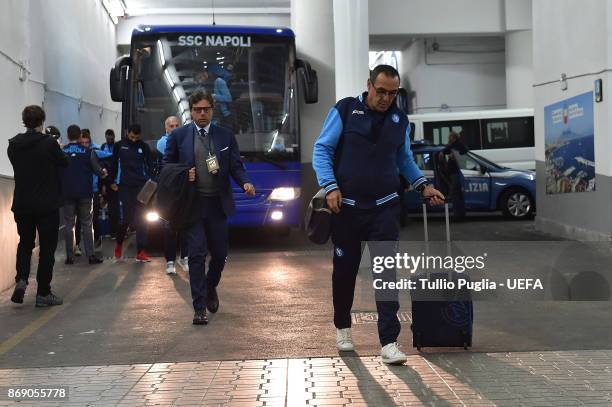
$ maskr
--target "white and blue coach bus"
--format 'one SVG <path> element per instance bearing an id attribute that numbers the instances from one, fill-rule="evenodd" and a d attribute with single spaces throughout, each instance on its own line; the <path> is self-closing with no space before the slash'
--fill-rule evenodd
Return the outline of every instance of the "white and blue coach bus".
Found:
<path id="1" fill-rule="evenodd" d="M 188 99 L 195 90 L 203 90 L 215 94 L 216 104 L 213 120 L 234 132 L 248 173 L 257 190 L 256 198 L 246 197 L 238 186 L 233 184 L 238 213 L 229 221 L 232 226 L 279 226 L 283 228 L 300 225 L 300 189 L 301 181 L 298 95 L 302 94 L 306 103 L 316 103 L 318 97 L 316 73 L 307 62 L 296 58 L 294 33 L 289 28 L 214 26 L 140 26 L 132 32 L 130 54 L 119 58 L 111 71 L 110 86 L 112 100 L 122 102 L 122 134 L 129 123 L 136 122 L 142 125 L 142 138 L 155 149 L 154 141 L 164 134 L 164 119 L 174 114 L 184 125 L 191 120 Z"/>

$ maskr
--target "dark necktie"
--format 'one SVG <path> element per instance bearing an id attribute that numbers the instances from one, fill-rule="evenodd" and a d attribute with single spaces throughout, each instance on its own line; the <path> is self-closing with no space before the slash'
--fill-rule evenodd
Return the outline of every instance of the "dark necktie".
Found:
<path id="1" fill-rule="evenodd" d="M 199 130 L 199 132 L 200 136 L 205 137 L 206 137 L 207 133 L 205 129 L 203 128 Z"/>

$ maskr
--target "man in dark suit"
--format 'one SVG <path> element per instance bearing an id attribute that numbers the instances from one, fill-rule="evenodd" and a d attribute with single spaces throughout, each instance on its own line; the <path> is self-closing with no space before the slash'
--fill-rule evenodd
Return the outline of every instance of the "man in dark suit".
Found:
<path id="1" fill-rule="evenodd" d="M 234 135 L 227 129 L 211 124 L 214 106 L 214 100 L 211 94 L 196 90 L 190 97 L 189 102 L 193 122 L 174 130 L 167 139 L 163 163 L 181 163 L 190 165 L 189 180 L 197 190 L 196 199 L 185 234 L 188 244 L 190 281 L 194 311 L 193 325 L 208 324 L 206 309 L 213 313 L 217 312 L 219 304 L 217 289 L 228 253 L 228 216 L 234 215 L 235 207 L 230 180 L 230 176 L 240 185 L 248 196 L 255 196 L 255 187 L 250 183 L 240 158 L 240 153 Z M 209 252 L 211 256 L 208 273 L 205 273 L 205 258 Z"/>

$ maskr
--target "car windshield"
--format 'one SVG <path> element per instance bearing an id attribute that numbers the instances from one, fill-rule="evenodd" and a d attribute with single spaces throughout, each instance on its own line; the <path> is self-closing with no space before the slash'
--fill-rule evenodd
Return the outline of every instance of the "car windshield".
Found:
<path id="1" fill-rule="evenodd" d="M 497 169 L 506 169 L 509 167 L 504 167 L 497 164 L 483 157 L 472 152 L 468 152 L 467 155 L 469 156 L 480 163 L 492 168 Z"/>

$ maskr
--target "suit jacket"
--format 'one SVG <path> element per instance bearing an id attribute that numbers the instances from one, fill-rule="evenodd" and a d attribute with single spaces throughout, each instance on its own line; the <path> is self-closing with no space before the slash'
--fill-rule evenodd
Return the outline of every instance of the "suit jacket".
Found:
<path id="1" fill-rule="evenodd" d="M 220 196 L 222 206 L 226 215 L 231 217 L 235 212 L 235 203 L 233 197 L 230 179 L 230 175 L 240 187 L 250 182 L 240 158 L 239 148 L 233 133 L 222 127 L 211 124 L 208 135 L 212 137 L 215 152 L 220 168 L 215 176 L 219 178 Z M 193 122 L 174 130 L 168 137 L 162 163 L 179 163 L 186 164 L 191 167 L 195 166 L 194 138 L 199 136 L 195 125 Z"/>
<path id="2" fill-rule="evenodd" d="M 192 208 L 196 191 L 195 183 L 188 181 L 188 175 L 189 165 L 180 164 L 169 164 L 164 167 L 160 174 L 155 201 L 155 207 L 163 219 L 169 222 L 171 227 L 176 230 L 182 230 L 191 223 L 196 220 L 194 212 Z"/>

